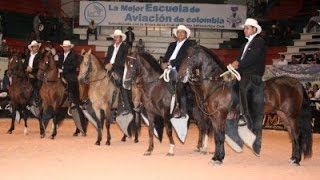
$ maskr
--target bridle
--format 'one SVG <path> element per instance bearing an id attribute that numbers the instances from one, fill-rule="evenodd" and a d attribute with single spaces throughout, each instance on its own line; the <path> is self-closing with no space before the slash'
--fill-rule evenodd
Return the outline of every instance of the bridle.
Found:
<path id="1" fill-rule="evenodd" d="M 43 75 L 43 81 L 46 82 L 56 82 L 58 81 L 57 77 L 56 79 L 52 78 L 54 79 L 48 79 L 48 74 L 49 70 L 51 70 L 50 68 L 49 61 L 50 60 L 46 59 L 45 58 L 44 67 L 40 67 L 39 65 L 38 70 L 39 71 L 44 73 L 42 73 Z"/>
<path id="2" fill-rule="evenodd" d="M 86 62 L 85 61 L 84 66 L 87 66 L 87 70 L 84 72 L 84 76 L 82 80 L 84 82 L 82 83 L 89 84 L 100 81 L 106 78 L 107 77 L 107 73 L 106 72 L 102 78 L 98 78 L 93 80 L 89 80 L 89 76 L 92 71 L 93 71 L 91 54 L 87 56 L 89 56 L 88 62 Z"/>

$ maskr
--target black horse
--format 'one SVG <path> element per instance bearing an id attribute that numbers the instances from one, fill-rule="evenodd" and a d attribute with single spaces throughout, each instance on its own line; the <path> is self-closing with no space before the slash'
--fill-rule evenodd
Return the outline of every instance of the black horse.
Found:
<path id="1" fill-rule="evenodd" d="M 220 163 L 223 161 L 225 154 L 223 145 L 226 119 L 230 109 L 232 89 L 230 83 L 225 83 L 219 75 L 224 72 L 226 68 L 216 55 L 206 48 L 198 45 L 189 48 L 185 59 L 182 60 L 178 75 L 179 79 L 184 82 L 190 82 L 197 97 L 200 106 L 204 107 L 208 113 L 214 127 L 215 131 L 216 150 L 212 160 L 216 163 Z M 272 114 L 276 114 L 283 119 L 284 124 L 288 131 L 292 142 L 292 154 L 289 162 L 298 166 L 303 152 L 305 158 L 312 156 L 312 133 L 309 100 L 302 84 L 296 79 L 286 76 L 271 78 L 265 82 L 264 97 L 265 101 L 264 112 L 265 115 Z M 262 130 L 262 124 L 263 118 L 260 118 L 255 112 L 255 107 L 249 106 L 252 122 L 248 122 L 248 127 L 256 136 L 253 146 L 254 151 L 258 156 L 261 148 Z M 197 71 L 199 76 L 195 79 L 192 78 L 195 71 Z"/>

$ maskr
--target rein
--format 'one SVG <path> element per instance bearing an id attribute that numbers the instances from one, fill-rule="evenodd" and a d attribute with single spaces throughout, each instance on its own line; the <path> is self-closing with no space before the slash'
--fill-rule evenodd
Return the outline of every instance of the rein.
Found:
<path id="1" fill-rule="evenodd" d="M 101 81 L 107 77 L 107 73 L 106 72 L 102 78 L 98 78 L 93 80 L 89 80 L 89 75 L 92 71 L 92 62 L 91 55 L 89 55 L 89 59 L 88 62 L 89 62 L 87 71 L 83 74 L 86 74 L 84 75 L 85 79 L 85 83 L 88 84 L 94 83 L 100 81 Z"/>

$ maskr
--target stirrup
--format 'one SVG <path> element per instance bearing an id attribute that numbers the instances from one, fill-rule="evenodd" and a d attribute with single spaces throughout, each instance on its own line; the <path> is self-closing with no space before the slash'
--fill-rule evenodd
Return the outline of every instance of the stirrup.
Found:
<path id="1" fill-rule="evenodd" d="M 243 116 L 244 115 L 241 115 L 238 121 L 238 126 L 246 126 L 247 124 L 247 122 Z"/>

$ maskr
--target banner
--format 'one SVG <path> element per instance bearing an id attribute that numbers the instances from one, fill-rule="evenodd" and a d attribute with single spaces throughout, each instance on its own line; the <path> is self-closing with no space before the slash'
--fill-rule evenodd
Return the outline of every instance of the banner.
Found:
<path id="1" fill-rule="evenodd" d="M 242 29 L 239 24 L 244 24 L 246 17 L 247 7 L 242 5 L 210 4 L 194 4 L 172 3 L 158 3 L 118 2 L 91 1 L 80 1 L 80 7 L 79 24 L 83 26 L 88 24 L 92 19 L 100 26 L 146 26 L 169 27 L 176 27 L 180 24 L 193 28 L 222 29 Z"/>

